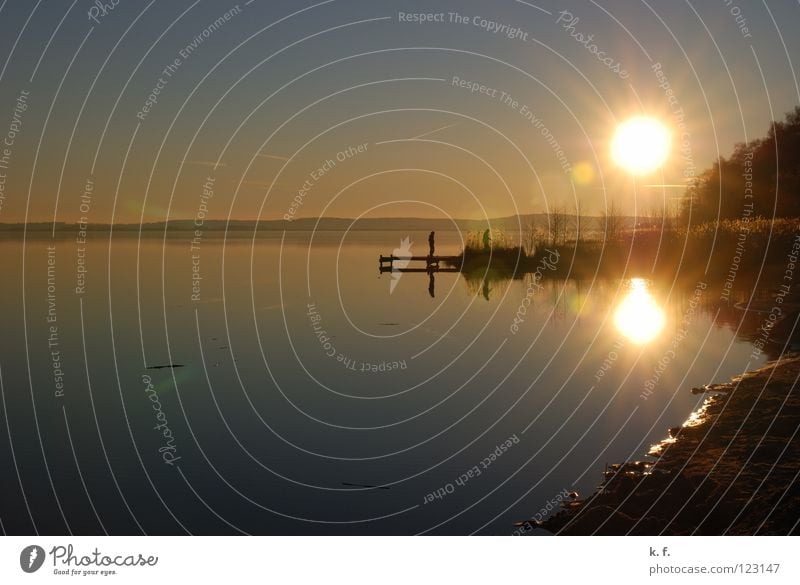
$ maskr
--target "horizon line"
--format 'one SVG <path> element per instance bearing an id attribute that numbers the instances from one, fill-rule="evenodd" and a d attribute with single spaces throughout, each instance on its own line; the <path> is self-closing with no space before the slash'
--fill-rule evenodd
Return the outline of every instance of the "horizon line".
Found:
<path id="1" fill-rule="evenodd" d="M 362 221 L 430 221 L 453 222 L 496 222 L 530 216 L 548 216 L 553 214 L 545 212 L 532 212 L 519 214 L 482 218 L 451 218 L 408 216 L 392 216 L 360 218 L 344 217 L 325 217 L 313 216 L 288 219 L 282 217 L 261 219 L 255 218 L 230 218 L 206 218 L 196 227 L 200 228 L 207 223 L 256 223 L 279 222 L 288 224 L 312 221 L 349 221 L 354 223 Z M 99 222 L 85 222 L 64 220 L 58 221 L 47 220 L 11 221 L 0 222 L 0 226 L 73 226 L 86 225 L 91 227 L 104 226 L 127 226 L 150 225 L 172 223 L 188 223 L 195 224 L 195 218 L 172 218 L 138 222 L 133 221 Z M 622 213 L 621 217 L 630 218 L 644 218 L 648 216 Z M 602 218 L 601 214 L 579 214 L 585 218 Z M 574 217 L 579 217 L 575 212 L 567 212 L 562 215 Z"/>

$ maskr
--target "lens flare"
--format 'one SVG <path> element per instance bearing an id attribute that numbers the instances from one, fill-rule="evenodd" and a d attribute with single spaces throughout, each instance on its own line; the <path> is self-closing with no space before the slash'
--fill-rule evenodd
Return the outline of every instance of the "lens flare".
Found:
<path id="1" fill-rule="evenodd" d="M 595 175 L 593 166 L 588 162 L 582 161 L 575 164 L 572 170 L 572 180 L 578 185 L 589 185 L 594 179 L 594 175 Z"/>

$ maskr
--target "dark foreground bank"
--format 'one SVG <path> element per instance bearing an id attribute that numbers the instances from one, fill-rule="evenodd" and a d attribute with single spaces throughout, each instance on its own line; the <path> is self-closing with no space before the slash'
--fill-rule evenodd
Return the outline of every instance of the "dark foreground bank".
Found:
<path id="1" fill-rule="evenodd" d="M 800 530 L 800 394 L 797 387 L 800 374 L 800 354 L 785 356 L 728 383 L 692 390 L 711 394 L 700 408 L 681 426 L 670 429 L 670 436 L 650 451 L 647 460 L 612 465 L 605 470 L 603 484 L 587 499 L 563 503 L 567 508 L 545 520 L 541 527 L 553 533 L 572 535 L 601 534 L 677 535 L 696 534 L 714 535 L 797 534 Z"/>

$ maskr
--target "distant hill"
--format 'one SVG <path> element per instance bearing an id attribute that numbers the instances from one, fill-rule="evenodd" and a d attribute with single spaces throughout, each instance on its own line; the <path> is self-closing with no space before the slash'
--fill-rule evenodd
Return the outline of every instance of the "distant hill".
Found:
<path id="1" fill-rule="evenodd" d="M 345 218 L 302 218 L 291 221 L 280 220 L 206 220 L 200 229 L 204 231 L 253 231 L 256 227 L 260 231 L 307 231 L 312 230 L 335 231 L 355 230 L 360 231 L 458 231 L 465 232 L 483 230 L 489 227 L 506 231 L 525 229 L 531 224 L 537 227 L 547 227 L 548 214 L 527 214 L 482 220 L 458 219 L 453 220 L 426 218 L 364 218 L 357 220 Z M 125 231 L 162 232 L 166 229 L 170 232 L 194 231 L 197 227 L 192 220 L 171 220 L 167 222 L 131 223 L 113 224 L 114 232 Z M 582 216 L 582 222 L 587 231 L 602 229 L 602 218 L 591 216 Z M 32 232 L 52 231 L 54 226 L 51 222 L 27 223 L 27 231 Z M 25 223 L 0 223 L 0 232 L 22 232 L 25 228 Z M 56 233 L 73 232 L 78 229 L 77 224 L 57 222 L 55 226 Z M 111 224 L 89 224 L 87 230 L 107 232 L 111 229 Z M 625 226 L 634 226 L 634 217 L 623 217 Z M 567 215 L 568 225 L 575 226 L 576 215 Z"/>

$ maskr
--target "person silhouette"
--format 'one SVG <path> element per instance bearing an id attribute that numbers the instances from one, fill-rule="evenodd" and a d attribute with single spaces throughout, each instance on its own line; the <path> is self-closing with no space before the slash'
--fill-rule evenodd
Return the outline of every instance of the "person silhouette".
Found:
<path id="1" fill-rule="evenodd" d="M 429 256 L 433 257 L 435 252 L 435 232 L 431 231 L 428 239 L 429 247 Z"/>
<path id="2" fill-rule="evenodd" d="M 483 234 L 483 244 L 484 252 L 488 252 L 490 249 L 490 241 L 491 243 L 490 230 L 486 229 Z"/>

